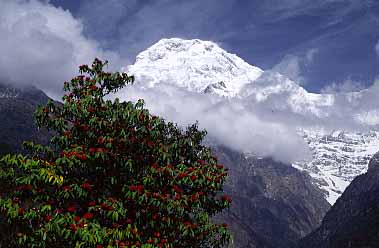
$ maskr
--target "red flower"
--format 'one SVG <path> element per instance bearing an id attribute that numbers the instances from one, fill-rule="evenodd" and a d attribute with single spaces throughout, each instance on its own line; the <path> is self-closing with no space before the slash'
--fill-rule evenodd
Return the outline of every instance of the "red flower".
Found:
<path id="1" fill-rule="evenodd" d="M 63 186 L 63 190 L 66 191 L 71 191 L 72 190 L 70 186 Z"/>
<path id="2" fill-rule="evenodd" d="M 62 209 L 56 209 L 55 212 L 56 214 L 60 214 L 64 212 L 63 211 Z"/>
<path id="3" fill-rule="evenodd" d="M 160 241 L 162 244 L 167 243 L 167 239 L 163 239 Z"/>
<path id="4" fill-rule="evenodd" d="M 83 131 L 88 131 L 89 129 L 90 128 L 86 125 L 82 125 L 82 127 L 81 127 Z"/>
<path id="5" fill-rule="evenodd" d="M 90 149 L 89 147 L 89 153 L 93 154 L 94 153 L 96 152 L 96 148 L 91 147 Z"/>
<path id="6" fill-rule="evenodd" d="M 67 210 L 69 212 L 73 213 L 75 211 L 75 207 L 71 206 L 72 207 L 68 207 Z"/>
<path id="7" fill-rule="evenodd" d="M 48 215 L 44 217 L 44 219 L 46 222 L 50 222 L 52 219 L 53 218 L 49 215 Z"/>
<path id="8" fill-rule="evenodd" d="M 217 166 L 218 169 L 223 169 L 225 167 L 223 165 L 219 164 Z"/>
<path id="9" fill-rule="evenodd" d="M 96 248 L 103 248 L 103 246 L 101 245 L 96 245 Z"/>
<path id="10" fill-rule="evenodd" d="M 198 163 L 202 165 L 206 164 L 207 163 L 203 160 L 197 160 Z"/>
<path id="11" fill-rule="evenodd" d="M 77 228 L 75 224 L 71 224 L 70 227 L 70 229 L 74 232 L 78 231 L 77 230 Z"/>
<path id="12" fill-rule="evenodd" d="M 180 200 L 181 198 L 181 194 L 176 194 L 174 199 L 176 200 Z"/>
<path id="13" fill-rule="evenodd" d="M 92 113 L 96 110 L 92 107 L 88 107 L 88 109 L 87 109 L 89 113 Z"/>
<path id="14" fill-rule="evenodd" d="M 75 222 L 79 222 L 81 218 L 79 216 L 75 216 L 73 219 Z"/>
<path id="15" fill-rule="evenodd" d="M 99 88 L 97 86 L 93 85 L 92 84 L 89 88 L 92 90 L 97 90 Z"/>
<path id="16" fill-rule="evenodd" d="M 85 213 L 83 216 L 83 218 L 88 219 L 88 220 L 93 218 L 93 213 Z"/>
<path id="17" fill-rule="evenodd" d="M 69 137 L 71 134 L 71 132 L 69 131 L 65 131 L 63 134 L 63 136 Z"/>
<path id="18" fill-rule="evenodd" d="M 193 175 L 191 177 L 192 182 L 193 180 L 194 182 L 197 178 L 197 176 Z"/>
<path id="19" fill-rule="evenodd" d="M 193 201 L 196 201 L 198 199 L 198 195 L 197 194 L 193 194 L 191 197 L 192 202 Z"/>
<path id="20" fill-rule="evenodd" d="M 142 193 L 144 189 L 144 186 L 142 185 L 138 185 L 137 188 L 138 193 Z"/>
<path id="21" fill-rule="evenodd" d="M 129 185 L 129 190 L 132 191 L 137 191 L 137 186 L 135 185 L 131 185 L 130 187 Z"/>
<path id="22" fill-rule="evenodd" d="M 104 148 L 97 148 L 96 151 L 100 153 L 101 153 L 105 152 Z"/>
<path id="23" fill-rule="evenodd" d="M 95 206 L 96 204 L 96 202 L 94 201 L 92 201 L 87 204 L 90 206 Z"/>
<path id="24" fill-rule="evenodd" d="M 223 195 L 221 199 L 224 201 L 226 201 L 230 203 L 231 202 L 232 202 L 231 198 L 227 195 Z"/>
<path id="25" fill-rule="evenodd" d="M 182 193 L 183 191 L 179 186 L 175 185 L 173 187 L 174 191 L 178 193 Z"/>
<path id="26" fill-rule="evenodd" d="M 100 205 L 101 209 L 108 211 L 109 211 L 113 210 L 113 207 L 108 205 L 109 204 L 103 203 Z"/>
<path id="27" fill-rule="evenodd" d="M 90 183 L 86 182 L 84 183 L 80 186 L 84 189 L 89 191 L 92 190 L 92 186 L 93 187 Z"/>
<path id="28" fill-rule="evenodd" d="M 178 175 L 178 179 L 181 179 L 188 176 L 188 174 L 186 173 L 181 173 L 179 174 Z"/>
<path id="29" fill-rule="evenodd" d="M 87 160 L 87 156 L 84 154 L 80 154 L 76 152 L 72 152 L 71 157 L 72 155 L 76 156 L 76 158 L 82 161 L 83 161 Z"/>
<path id="30" fill-rule="evenodd" d="M 23 215 L 25 213 L 25 209 L 24 208 L 20 208 L 19 207 L 18 212 L 19 215 Z"/>

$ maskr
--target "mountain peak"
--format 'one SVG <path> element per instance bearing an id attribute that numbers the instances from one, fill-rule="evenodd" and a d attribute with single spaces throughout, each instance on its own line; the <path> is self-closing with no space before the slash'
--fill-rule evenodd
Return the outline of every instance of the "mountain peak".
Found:
<path id="1" fill-rule="evenodd" d="M 208 86 L 217 84 L 221 82 L 226 86 L 210 92 L 220 95 L 231 97 L 237 95 L 243 86 L 256 80 L 263 72 L 262 70 L 245 62 L 244 60 L 233 54 L 227 52 L 220 47 L 216 43 L 209 41 L 204 41 L 197 39 L 189 40 L 185 40 L 178 38 L 171 38 L 169 39 L 162 39 L 152 46 L 138 55 L 134 64 L 128 67 L 127 72 L 135 75 L 138 81 L 146 86 L 151 87 L 159 83 L 173 84 L 191 91 L 198 92 L 204 92 Z"/>
<path id="2" fill-rule="evenodd" d="M 145 59 L 144 55 L 149 54 L 149 59 L 153 61 L 164 58 L 165 54 L 166 56 L 173 53 L 190 52 L 194 55 L 195 54 L 200 54 L 210 52 L 213 50 L 217 50 L 220 52 L 222 50 L 216 43 L 209 41 L 203 41 L 198 39 L 186 40 L 178 38 L 166 38 L 160 40 L 145 51 L 148 53 L 141 52 L 137 57 L 136 60 L 137 61 L 141 59 Z"/>

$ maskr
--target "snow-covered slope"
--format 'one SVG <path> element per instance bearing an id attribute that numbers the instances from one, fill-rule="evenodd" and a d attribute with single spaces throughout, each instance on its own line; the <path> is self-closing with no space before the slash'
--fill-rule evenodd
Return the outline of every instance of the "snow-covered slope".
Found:
<path id="1" fill-rule="evenodd" d="M 160 83 L 172 83 L 178 86 L 186 88 L 191 91 L 200 92 L 206 91 L 218 94 L 224 96 L 236 96 L 244 85 L 251 83 L 259 77 L 263 71 L 256 67 L 250 65 L 235 55 L 228 53 L 222 49 L 215 43 L 208 41 L 202 41 L 197 39 L 191 40 L 184 40 L 176 38 L 170 39 L 163 39 L 138 55 L 134 64 L 127 68 L 128 72 L 135 75 L 138 82 L 144 83 L 148 87 L 152 87 Z"/>
<path id="2" fill-rule="evenodd" d="M 379 118 L 379 86 L 375 85 L 368 89 L 358 92 L 331 94 L 321 94 L 309 93 L 295 82 L 276 72 L 270 71 L 264 71 L 247 63 L 238 57 L 225 51 L 213 42 L 197 40 L 185 40 L 175 38 L 171 39 L 163 39 L 138 55 L 134 64 L 127 67 L 127 72 L 136 76 L 136 82 L 147 88 L 156 86 L 162 83 L 176 86 L 189 91 L 201 94 L 213 94 L 222 98 L 226 96 L 229 102 L 235 99 L 252 109 L 256 115 L 271 122 L 285 123 L 295 127 L 307 143 L 312 152 L 312 161 L 296 161 L 293 166 L 310 174 L 318 186 L 324 190 L 326 199 L 333 204 L 354 177 L 366 171 L 369 158 L 379 150 L 379 134 L 378 130 Z"/>
<path id="3" fill-rule="evenodd" d="M 368 163 L 370 159 L 379 149 L 379 132 L 375 131 L 370 131 L 366 133 L 352 132 L 334 131 L 330 133 L 320 129 L 316 130 L 309 129 L 300 131 L 313 152 L 313 159 L 310 161 L 300 161 L 293 164 L 293 166 L 301 170 L 307 171 L 315 180 L 319 187 L 324 190 L 327 198 L 330 203 L 334 203 L 351 181 L 357 176 L 366 172 Z"/>

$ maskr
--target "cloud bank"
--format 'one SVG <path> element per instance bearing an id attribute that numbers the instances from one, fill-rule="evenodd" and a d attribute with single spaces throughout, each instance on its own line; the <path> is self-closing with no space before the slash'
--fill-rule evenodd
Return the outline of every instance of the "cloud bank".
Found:
<path id="1" fill-rule="evenodd" d="M 287 125 L 283 122 L 265 120 L 259 117 L 257 110 L 253 109 L 243 101 L 239 99 L 229 99 L 223 98 L 213 95 L 194 93 L 168 84 L 159 84 L 159 86 L 152 88 L 147 88 L 137 83 L 122 90 L 116 96 L 122 100 L 135 101 L 142 98 L 146 103 L 146 107 L 154 113 L 164 117 L 168 120 L 176 122 L 182 126 L 186 126 L 191 124 L 198 120 L 200 127 L 208 131 L 208 135 L 218 143 L 243 152 L 253 153 L 259 156 L 270 156 L 277 160 L 288 163 L 310 158 L 310 152 L 307 145 L 304 141 L 296 132 L 295 128 Z"/>
<path id="2" fill-rule="evenodd" d="M 78 72 L 78 65 L 85 63 L 90 63 L 95 57 L 99 57 L 109 59 L 115 67 L 121 68 L 124 60 L 116 53 L 102 49 L 96 41 L 86 38 L 83 33 L 83 26 L 80 20 L 74 18 L 69 12 L 53 6 L 49 4 L 34 0 L 1 0 L 0 17 L 0 31 L 1 35 L 0 42 L 0 82 L 11 84 L 19 86 L 32 84 L 43 90 L 49 95 L 56 98 L 61 94 L 64 81 L 69 79 Z"/>

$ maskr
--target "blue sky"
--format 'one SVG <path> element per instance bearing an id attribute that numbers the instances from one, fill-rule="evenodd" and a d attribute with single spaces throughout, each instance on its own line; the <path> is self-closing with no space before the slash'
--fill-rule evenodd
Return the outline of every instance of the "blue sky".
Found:
<path id="1" fill-rule="evenodd" d="M 379 73 L 379 45 L 377 46 L 379 38 L 379 1 L 371 0 L 249 0 L 191 0 L 111 0 L 107 1 L 97 0 L 51 0 L 50 3 L 68 10 L 76 17 L 84 22 L 84 35 L 99 42 L 103 48 L 112 50 L 132 60 L 136 54 L 162 38 L 170 37 L 195 38 L 214 41 L 230 52 L 235 53 L 250 63 L 265 69 L 275 68 L 297 80 L 308 90 L 316 92 L 332 84 L 342 89 L 346 82 L 350 82 L 347 88 L 357 89 L 371 85 Z"/>
<path id="2" fill-rule="evenodd" d="M 77 73 L 77 65 L 90 62 L 96 56 L 110 60 L 115 70 L 133 62 L 136 55 L 161 39 L 175 37 L 190 39 L 196 38 L 213 41 L 229 52 L 237 54 L 249 63 L 260 67 L 265 70 L 273 69 L 282 73 L 294 80 L 311 92 L 333 92 L 358 90 L 372 85 L 379 74 L 379 0 L 373 0 L 190 0 L 18 0 L 0 0 L 0 65 L 0 81 L 16 84 L 32 84 L 36 85 L 52 96 L 61 94 L 61 83 Z"/>

